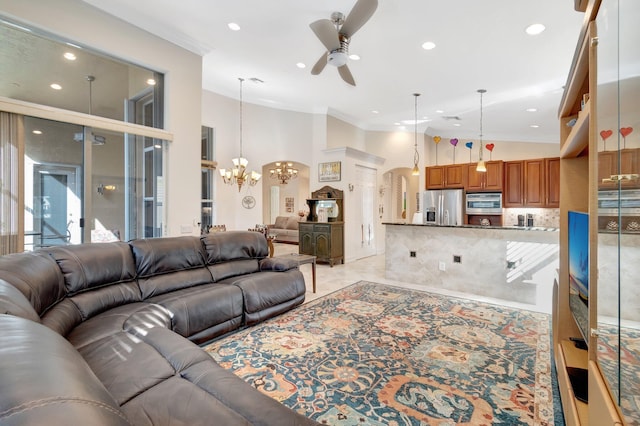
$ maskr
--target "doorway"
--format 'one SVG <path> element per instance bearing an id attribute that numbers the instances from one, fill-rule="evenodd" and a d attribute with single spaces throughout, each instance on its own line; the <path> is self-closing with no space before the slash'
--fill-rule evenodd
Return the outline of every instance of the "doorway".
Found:
<path id="1" fill-rule="evenodd" d="M 33 187 L 33 241 L 34 248 L 70 244 L 77 244 L 82 241 L 79 224 L 79 220 L 81 216 L 80 177 L 80 167 L 72 165 L 57 165 L 39 164 L 34 166 Z"/>

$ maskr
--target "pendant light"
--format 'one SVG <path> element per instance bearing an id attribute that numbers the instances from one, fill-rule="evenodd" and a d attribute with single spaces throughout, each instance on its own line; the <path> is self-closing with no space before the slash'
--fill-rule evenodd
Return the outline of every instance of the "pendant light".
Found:
<path id="1" fill-rule="evenodd" d="M 418 138 L 417 134 L 417 126 L 418 122 L 417 111 L 417 100 L 420 95 L 419 93 L 414 93 L 414 119 L 415 117 L 414 124 L 414 165 L 412 171 L 412 176 L 419 176 L 420 172 L 418 165 L 419 159 L 419 155 L 417 147 L 417 142 Z"/>
<path id="2" fill-rule="evenodd" d="M 480 95 L 480 133 L 479 135 L 480 139 L 479 150 L 480 148 L 479 155 L 479 160 L 477 164 L 476 171 L 481 172 L 485 172 L 487 171 L 485 163 L 483 159 L 483 125 L 482 127 L 483 121 L 483 95 L 487 91 L 484 89 L 478 89 L 477 91 Z"/>
<path id="3" fill-rule="evenodd" d="M 240 134 L 240 156 L 232 159 L 233 167 L 232 169 L 220 169 L 220 174 L 225 184 L 234 185 L 234 184 L 238 186 L 238 191 L 239 193 L 242 187 L 246 182 L 250 186 L 255 186 L 261 177 L 261 174 L 255 171 L 247 172 L 248 160 L 243 157 L 242 148 L 242 129 L 243 109 L 242 86 L 244 79 L 242 78 L 237 78 L 240 82 Z"/>

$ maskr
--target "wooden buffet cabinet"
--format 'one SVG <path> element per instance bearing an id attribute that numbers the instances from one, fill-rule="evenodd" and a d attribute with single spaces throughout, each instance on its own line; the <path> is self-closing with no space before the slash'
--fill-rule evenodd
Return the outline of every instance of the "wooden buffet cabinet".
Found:
<path id="1" fill-rule="evenodd" d="M 299 222 L 299 253 L 316 256 L 318 262 L 324 262 L 329 263 L 331 267 L 337 263 L 344 263 L 344 230 L 343 191 L 326 186 L 316 191 L 312 192 L 310 199 L 307 199 L 310 211 L 306 222 Z M 336 206 L 336 214 L 325 221 L 320 221 L 316 211 L 318 206 L 324 203 L 330 203 Z"/>

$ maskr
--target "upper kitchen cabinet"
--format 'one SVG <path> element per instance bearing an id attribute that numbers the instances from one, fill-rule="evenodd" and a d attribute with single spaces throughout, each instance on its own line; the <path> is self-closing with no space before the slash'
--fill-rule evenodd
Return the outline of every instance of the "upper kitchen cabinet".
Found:
<path id="1" fill-rule="evenodd" d="M 618 189 L 618 182 L 622 188 L 636 188 L 640 187 L 640 182 L 637 178 L 638 164 L 638 148 L 624 148 L 619 150 L 610 150 L 598 152 L 598 185 L 599 189 Z"/>
<path id="2" fill-rule="evenodd" d="M 465 164 L 451 164 L 453 165 L 436 166 L 426 167 L 426 189 L 438 189 L 451 188 L 455 189 L 464 188 L 467 180 L 466 175 L 467 177 Z"/>
<path id="3" fill-rule="evenodd" d="M 505 162 L 504 167 L 505 177 L 503 203 L 505 207 L 546 207 L 555 208 L 559 207 L 560 179 L 560 158 L 543 158 L 529 160 Z"/>
<path id="4" fill-rule="evenodd" d="M 503 189 L 503 163 L 502 159 L 497 161 L 489 161 L 485 162 L 487 171 L 485 172 L 480 172 L 476 171 L 477 163 L 469 163 L 465 165 L 467 174 L 467 184 L 465 188 L 467 192 L 473 192 L 490 191 L 501 192 Z"/>

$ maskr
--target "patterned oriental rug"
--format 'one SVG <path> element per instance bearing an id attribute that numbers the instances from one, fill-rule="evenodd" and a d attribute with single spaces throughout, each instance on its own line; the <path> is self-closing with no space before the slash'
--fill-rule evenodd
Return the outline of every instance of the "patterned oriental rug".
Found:
<path id="1" fill-rule="evenodd" d="M 287 313 L 214 342 L 205 348 L 215 360 L 263 392 L 303 415 L 328 425 L 474 425 L 554 425 L 554 392 L 550 346 L 550 317 L 544 314 L 507 308 L 475 301 L 361 281 L 334 293 L 303 305 Z"/>

